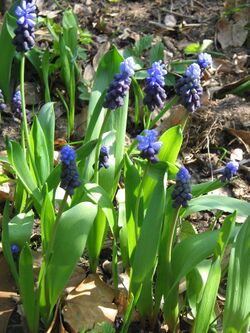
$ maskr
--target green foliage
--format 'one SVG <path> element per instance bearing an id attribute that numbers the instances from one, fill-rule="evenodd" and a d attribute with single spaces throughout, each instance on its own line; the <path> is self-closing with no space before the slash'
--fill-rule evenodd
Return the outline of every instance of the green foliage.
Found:
<path id="1" fill-rule="evenodd" d="M 16 19 L 7 12 L 5 15 L 3 24 L 0 35 L 0 46 L 4 47 L 4 51 L 0 52 L 0 88 L 3 92 L 4 95 L 7 102 L 10 102 L 11 96 L 10 88 L 11 72 L 12 64 L 15 53 L 15 48 L 12 43 L 12 39 L 14 34 L 14 30 L 16 26 Z"/>
<path id="2" fill-rule="evenodd" d="M 128 114 L 129 94 L 125 96 L 123 106 L 113 111 L 103 107 L 107 90 L 114 77 L 119 71 L 123 56 L 134 56 L 136 72 L 131 83 L 133 89 L 135 124 L 140 124 L 144 94 L 140 80 L 147 78 L 147 69 L 153 62 L 165 59 L 163 42 L 153 44 L 153 35 L 147 35 L 138 40 L 133 47 L 124 51 L 122 56 L 114 45 L 100 60 L 93 84 L 81 79 L 77 60 L 86 61 L 86 51 L 81 44 L 91 43 L 91 35 L 78 27 L 77 19 L 71 10 L 64 10 L 61 26 L 50 19 L 40 18 L 40 23 L 46 25 L 53 39 L 52 46 L 45 51 L 35 48 L 25 55 L 37 72 L 44 86 L 44 98 L 46 103 L 34 117 L 31 129 L 25 124 L 25 141 L 23 134 L 21 143 L 6 139 L 8 158 L 0 157 L 1 162 L 9 172 L 8 177 L 1 176 L 0 183 L 11 180 L 16 185 L 15 202 L 12 208 L 6 203 L 3 216 L 3 229 L 2 233 L 3 251 L 19 289 L 29 330 L 36 333 L 40 318 L 48 329 L 51 323 L 54 309 L 84 249 L 88 250 L 91 271 L 95 272 L 104 241 L 108 233 L 112 239 L 112 270 L 114 285 L 118 288 L 118 259 L 121 254 L 124 266 L 130 272 L 129 302 L 121 332 L 126 333 L 135 309 L 156 323 L 162 299 L 164 319 L 172 332 L 178 330 L 180 316 L 184 310 L 180 307 L 178 288 L 184 278 L 187 282 L 186 300 L 194 318 L 193 332 L 208 332 L 215 317 L 214 310 L 219 286 L 224 272 L 221 267 L 225 250 L 232 246 L 228 275 L 227 296 L 223 321 L 224 331 L 246 333 L 249 325 L 250 272 L 245 259 L 249 257 L 249 218 L 250 204 L 238 199 L 207 194 L 227 184 L 219 180 L 193 185 L 192 190 L 193 197 L 187 208 L 173 208 L 171 195 L 174 187 L 171 182 L 175 180 L 178 169 L 177 161 L 183 141 L 184 125 L 174 126 L 163 133 L 158 140 L 162 142 L 158 162 L 154 164 L 142 159 L 139 151 L 135 149 L 138 140 L 126 144 L 126 130 Z M 70 145 L 76 145 L 76 162 L 81 183 L 71 198 L 66 191 L 63 198 L 58 190 L 62 170 L 60 162 L 55 166 L 54 159 L 55 119 L 53 97 L 50 90 L 52 75 L 60 73 L 66 92 L 56 90 L 68 114 L 68 139 Z M 15 50 L 10 44 L 15 21 L 11 14 L 6 14 L 0 41 L 6 43 L 6 52 L 0 54 L 0 87 L 8 97 L 10 79 L 9 75 Z M 220 230 L 208 231 L 198 234 L 189 221 L 190 214 L 207 210 L 227 215 Z M 83 100 L 89 101 L 86 132 L 83 140 L 77 143 L 70 142 L 70 137 L 73 132 L 77 84 Z M 40 219 L 43 257 L 37 285 L 34 280 L 32 251 L 29 244 L 35 217 Z M 192 60 L 174 61 L 168 65 L 168 74 L 165 79 L 167 86 L 174 86 L 179 74 L 183 74 Z M 153 128 L 169 109 L 179 101 L 179 96 L 173 96 L 154 118 L 145 112 L 144 123 L 147 129 Z M 211 45 L 211 40 L 205 40 L 201 43 L 190 44 L 185 50 L 188 55 L 202 52 Z M 109 168 L 99 168 L 99 154 L 102 144 L 109 147 Z M 107 333 L 115 332 L 108 322 L 95 326 L 92 332 Z M 10 250 L 12 243 L 18 245 L 21 250 L 18 267 Z M 238 215 L 248 218 L 243 226 L 234 226 Z M 188 114 L 180 123 L 185 124 Z M 23 70 L 25 57 L 21 57 Z M 25 80 L 21 75 L 21 87 Z"/>
<path id="3" fill-rule="evenodd" d="M 224 314 L 223 323 L 223 329 L 225 333 L 231 333 L 235 332 L 244 333 L 248 332 L 250 324 L 250 305 L 249 301 L 250 293 L 250 268 L 246 261 L 248 260 L 250 252 L 249 240 L 250 238 L 250 217 L 248 217 L 245 222 L 240 231 L 236 237 L 232 246 L 230 260 L 228 275 L 227 290 Z"/>

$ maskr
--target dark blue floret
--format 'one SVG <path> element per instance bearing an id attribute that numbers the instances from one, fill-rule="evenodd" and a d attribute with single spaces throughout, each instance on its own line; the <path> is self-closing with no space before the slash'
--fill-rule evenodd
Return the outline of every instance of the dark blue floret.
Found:
<path id="1" fill-rule="evenodd" d="M 144 91 L 145 95 L 143 102 L 148 108 L 152 113 L 156 107 L 161 108 L 162 108 L 165 100 L 166 100 L 167 96 L 164 87 L 165 86 L 164 77 L 167 73 L 166 69 L 165 71 L 165 66 L 166 65 L 162 64 L 162 61 L 158 61 L 158 62 L 153 63 L 152 67 L 148 71 L 149 76 L 146 80 L 146 87 Z"/>
<path id="2" fill-rule="evenodd" d="M 199 106 L 200 108 L 200 98 L 203 92 L 203 91 L 200 80 L 201 76 L 201 70 L 199 65 L 194 63 L 189 66 L 186 71 L 184 75 L 177 81 L 176 86 L 176 92 L 180 97 L 181 95 L 181 101 L 183 105 L 189 112 L 194 112 Z"/>
<path id="3" fill-rule="evenodd" d="M 176 183 L 174 189 L 172 193 L 173 207 L 175 208 L 179 208 L 180 206 L 185 207 L 189 206 L 188 205 L 188 201 L 192 199 L 191 188 L 190 181 L 191 177 L 187 169 L 183 166 L 179 169 L 179 170 L 176 176 Z"/>
<path id="4" fill-rule="evenodd" d="M 73 195 L 74 194 L 74 190 L 75 188 L 80 186 L 79 174 L 77 168 L 75 158 L 76 158 L 76 154 L 74 150 L 70 147 L 68 146 L 64 146 L 61 151 L 62 170 L 61 173 L 61 182 L 60 187 L 62 187 L 69 195 Z"/>
<path id="5" fill-rule="evenodd" d="M 139 135 L 136 138 L 139 142 L 137 149 L 141 151 L 140 156 L 144 159 L 146 159 L 151 162 L 154 163 L 158 162 L 158 159 L 157 155 L 162 145 L 162 142 L 157 141 L 156 142 L 158 133 L 154 130 L 144 130 L 145 136 Z"/>
<path id="6" fill-rule="evenodd" d="M 18 245 L 14 244 L 11 245 L 11 250 L 14 261 L 17 261 L 19 257 L 20 251 L 20 249 Z"/>
<path id="7" fill-rule="evenodd" d="M 26 52 L 33 48 L 35 44 L 35 37 L 34 33 L 35 21 L 37 16 L 36 14 L 37 8 L 34 1 L 28 1 L 22 0 L 21 5 L 16 7 L 15 13 L 17 16 L 17 23 L 18 25 L 14 32 L 15 32 L 15 36 L 13 40 L 13 43 L 16 47 L 17 52 Z"/>
<path id="8" fill-rule="evenodd" d="M 14 109 L 14 116 L 19 119 L 22 119 L 22 106 L 21 95 L 20 90 L 17 90 L 14 95 L 12 99 L 12 101 Z"/>
<path id="9" fill-rule="evenodd" d="M 105 99 L 103 106 L 111 110 L 114 110 L 120 107 L 124 104 L 124 98 L 126 95 L 129 89 L 131 82 L 131 78 L 134 74 L 134 64 L 133 59 L 134 58 L 130 57 L 120 64 L 120 73 L 115 75 L 113 82 L 110 85 L 107 91 Z"/>
<path id="10" fill-rule="evenodd" d="M 198 55 L 197 62 L 200 67 L 201 71 L 202 71 L 212 66 L 212 61 L 213 63 L 211 55 L 206 53 L 201 53 L 199 54 Z"/>
<path id="11" fill-rule="evenodd" d="M 223 173 L 221 177 L 221 181 L 224 181 L 222 182 L 229 180 L 227 181 L 231 180 L 232 177 L 236 175 L 239 168 L 239 163 L 235 161 L 231 161 L 227 163 L 223 171 Z"/>
<path id="12" fill-rule="evenodd" d="M 103 167 L 107 169 L 109 166 L 109 148 L 107 146 L 103 145 L 100 150 L 99 161 L 99 169 Z"/>
<path id="13" fill-rule="evenodd" d="M 5 103 L 3 94 L 1 88 L 0 90 L 0 111 L 2 111 L 6 108 L 6 104 Z"/>

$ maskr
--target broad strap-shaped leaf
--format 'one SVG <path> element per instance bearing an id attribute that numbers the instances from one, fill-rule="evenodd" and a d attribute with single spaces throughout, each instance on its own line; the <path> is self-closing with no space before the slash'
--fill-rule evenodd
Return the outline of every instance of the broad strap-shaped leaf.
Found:
<path id="1" fill-rule="evenodd" d="M 46 323 L 49 323 L 54 306 L 68 281 L 73 271 L 76 264 L 83 252 L 85 247 L 88 234 L 96 216 L 97 212 L 97 206 L 89 202 L 82 202 L 63 213 L 59 222 L 51 255 L 48 259 L 46 267 L 42 269 L 42 276 L 39 277 L 40 297 L 40 309 L 42 316 Z"/>
<path id="2" fill-rule="evenodd" d="M 19 282 L 21 298 L 22 303 L 24 308 L 24 312 L 30 332 L 37 332 L 39 324 L 39 314 L 36 301 L 35 294 L 35 285 L 33 269 L 33 262 L 32 253 L 28 243 L 26 243 L 22 249 L 19 260 Z"/>
<path id="3" fill-rule="evenodd" d="M 155 264 L 160 240 L 161 232 L 163 221 L 165 204 L 166 196 L 165 181 L 167 180 L 163 176 L 158 182 L 154 190 L 151 198 L 149 204 L 144 220 L 142 224 L 140 234 L 134 254 L 132 269 L 132 277 L 131 279 L 132 287 L 134 283 L 139 284 L 143 282 L 145 277 Z"/>
<path id="4" fill-rule="evenodd" d="M 40 181 L 41 184 L 44 184 L 46 180 L 50 173 L 51 166 L 47 144 L 45 136 L 42 128 L 37 117 L 35 117 L 34 120 L 31 130 L 30 135 L 30 139 L 33 152 L 34 159 L 38 173 L 38 177 Z"/>
<path id="5" fill-rule="evenodd" d="M 223 323 L 223 333 L 247 333 L 250 325 L 250 315 L 249 317 L 250 309 L 250 268 L 249 264 L 250 252 L 250 215 L 246 220 L 236 238 L 233 244 L 231 252 L 229 267 L 227 286 L 226 302 L 225 303 Z"/>
<path id="6" fill-rule="evenodd" d="M 14 33 L 14 29 L 16 28 L 16 19 L 7 12 L 4 19 L 3 25 L 1 29 L 0 38 L 0 43 L 2 50 L 0 53 L 0 88 L 3 92 L 6 102 L 10 102 L 11 97 L 10 86 L 11 72 L 12 64 L 15 53 L 15 48 L 12 42 L 13 37 Z"/>
<path id="7" fill-rule="evenodd" d="M 206 210 L 211 210 L 216 209 L 227 212 L 231 212 L 237 211 L 238 215 L 245 217 L 249 216 L 250 208 L 250 203 L 249 203 L 245 201 L 229 197 L 216 195 L 205 195 L 200 197 L 192 199 L 189 203 L 189 205 L 187 209 L 185 209 L 183 216 L 185 217 L 195 212 Z"/>
<path id="8" fill-rule="evenodd" d="M 29 213 L 22 213 L 17 215 L 10 220 L 8 224 L 9 228 L 9 238 L 10 244 L 15 244 L 22 248 L 26 242 L 29 242 L 32 232 L 33 225 L 34 221 L 34 215 L 32 211 L 27 212 Z"/>
<path id="9" fill-rule="evenodd" d="M 50 167 L 50 173 L 53 169 L 54 163 L 54 142 L 55 122 L 54 103 L 50 102 L 44 105 L 40 110 L 38 114 L 38 119 L 44 134 L 47 145 L 47 149 L 49 157 Z"/>
<path id="10" fill-rule="evenodd" d="M 230 238 L 231 232 L 235 224 L 236 212 L 226 217 L 219 232 L 218 238 L 216 246 L 214 250 L 214 258 L 209 272 L 208 277 L 201 300 L 198 306 L 197 314 L 195 319 L 195 323 L 193 328 L 193 332 L 196 333 L 202 332 L 207 333 L 209 328 L 210 323 L 212 319 L 212 315 L 214 311 L 215 304 L 221 276 L 221 263 L 225 249 Z"/>
<path id="11" fill-rule="evenodd" d="M 42 199 L 41 193 L 38 189 L 32 174 L 26 161 L 26 158 L 23 150 L 19 144 L 17 142 L 13 141 L 9 141 L 7 146 L 8 156 L 10 162 L 17 175 L 20 179 L 24 186 L 28 192 L 30 194 L 34 197 L 38 204 L 41 205 Z"/>

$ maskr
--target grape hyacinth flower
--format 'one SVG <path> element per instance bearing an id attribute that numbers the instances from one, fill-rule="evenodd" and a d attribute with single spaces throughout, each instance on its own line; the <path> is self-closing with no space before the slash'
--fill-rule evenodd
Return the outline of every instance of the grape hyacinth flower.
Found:
<path id="1" fill-rule="evenodd" d="M 1 88 L 0 90 L 0 111 L 1 111 L 5 110 L 6 106 L 4 99 L 4 98 Z"/>
<path id="2" fill-rule="evenodd" d="M 36 14 L 37 8 L 35 4 L 34 0 L 30 1 L 22 0 L 20 6 L 16 6 L 15 13 L 17 16 L 17 23 L 18 25 L 14 32 L 15 32 L 15 36 L 13 40 L 13 43 L 16 47 L 17 52 L 26 52 L 33 48 L 35 44 L 35 37 L 34 33 L 35 21 L 37 16 Z"/>
<path id="3" fill-rule="evenodd" d="M 101 169 L 103 167 L 107 169 L 108 167 L 109 169 L 109 162 L 108 164 L 109 158 L 109 148 L 107 146 L 103 145 L 100 150 L 99 161 L 99 169 Z"/>
<path id="4" fill-rule="evenodd" d="M 21 95 L 20 90 L 17 90 L 14 95 L 12 99 L 12 101 L 14 109 L 14 116 L 19 119 L 22 119 L 22 106 Z"/>
<path id="5" fill-rule="evenodd" d="M 230 181 L 233 176 L 236 175 L 237 172 L 239 168 L 239 163 L 235 161 L 231 161 L 227 163 L 223 171 L 223 173 L 221 177 L 221 181 L 225 182 L 226 180 Z"/>
<path id="6" fill-rule="evenodd" d="M 107 91 L 105 99 L 103 106 L 111 110 L 114 110 L 120 107 L 124 104 L 124 98 L 126 95 L 129 89 L 131 82 L 131 78 L 134 74 L 134 62 L 132 57 L 130 57 L 126 59 L 120 65 L 120 73 L 116 74 L 113 81 L 110 85 Z"/>
<path id="7" fill-rule="evenodd" d="M 18 245 L 14 244 L 11 245 L 11 250 L 14 261 L 17 261 L 19 257 L 20 251 L 20 249 Z"/>
<path id="8" fill-rule="evenodd" d="M 145 95 L 143 102 L 148 108 L 151 113 L 157 107 L 162 109 L 164 102 L 167 97 L 164 87 L 165 85 L 164 77 L 167 73 L 165 66 L 162 62 L 161 60 L 153 63 L 151 68 L 148 71 L 149 77 L 147 77 L 146 82 L 146 87 L 144 91 Z"/>
<path id="9" fill-rule="evenodd" d="M 206 53 L 201 53 L 199 54 L 198 55 L 197 62 L 200 67 L 201 71 L 203 71 L 208 68 L 212 66 L 212 61 L 213 63 L 211 55 Z"/>
<path id="10" fill-rule="evenodd" d="M 136 138 L 139 142 L 137 149 L 141 151 L 140 156 L 144 159 L 146 159 L 151 162 L 154 163 L 158 162 L 159 160 L 157 156 L 162 145 L 162 142 L 156 141 L 157 140 L 157 136 L 158 134 L 156 130 L 144 130 L 145 136 L 139 135 L 138 134 Z"/>
<path id="11" fill-rule="evenodd" d="M 190 181 L 191 177 L 187 169 L 183 166 L 179 169 L 179 170 L 176 176 L 176 183 L 174 189 L 172 193 L 173 205 L 174 208 L 185 207 L 189 206 L 188 205 L 188 201 L 192 199 L 191 188 Z"/>
<path id="12" fill-rule="evenodd" d="M 201 76 L 201 70 L 199 65 L 195 63 L 189 66 L 186 71 L 184 75 L 177 81 L 176 85 L 176 89 L 177 95 L 181 96 L 181 100 L 183 105 L 187 110 L 188 111 L 192 113 L 193 112 L 199 107 L 200 107 L 200 98 L 203 92 L 203 91 L 200 80 Z"/>
<path id="13" fill-rule="evenodd" d="M 76 159 L 76 154 L 74 150 L 69 146 L 65 145 L 62 149 L 60 153 L 60 156 L 62 163 L 61 182 L 60 187 L 62 187 L 69 195 L 73 195 L 74 194 L 74 190 L 75 188 L 80 186 L 80 181 L 75 159 Z"/>

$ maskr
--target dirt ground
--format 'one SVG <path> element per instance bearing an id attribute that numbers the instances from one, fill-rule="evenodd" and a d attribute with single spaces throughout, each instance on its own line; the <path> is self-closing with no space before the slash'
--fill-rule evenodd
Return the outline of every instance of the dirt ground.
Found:
<path id="1" fill-rule="evenodd" d="M 87 58 L 81 63 L 83 76 L 93 76 L 97 60 L 106 49 L 114 44 L 121 50 L 132 45 L 142 37 L 148 34 L 153 34 L 153 43 L 161 42 L 165 45 L 164 60 L 167 64 L 173 60 L 189 59 L 193 56 L 184 56 L 184 48 L 189 44 L 209 39 L 213 42 L 209 49 L 213 52 L 214 63 L 213 70 L 204 87 L 205 92 L 202 101 L 202 107 L 189 117 L 184 139 L 183 148 L 179 157 L 179 162 L 184 164 L 189 168 L 194 183 L 210 180 L 217 177 L 218 171 L 230 158 L 236 158 L 240 163 L 239 178 L 222 190 L 224 194 L 233 196 L 250 202 L 250 104 L 249 91 L 237 96 L 232 93 L 232 89 L 239 86 L 239 82 L 250 79 L 250 38 L 246 36 L 243 26 L 246 19 L 250 19 L 250 12 L 232 13 L 225 19 L 224 13 L 229 10 L 228 5 L 229 1 L 215 0 L 160 0 L 124 1 L 114 2 L 106 0 L 58 1 L 47 1 L 37 0 L 37 4 L 42 15 L 46 16 L 52 13 L 60 23 L 62 8 L 73 8 L 82 29 L 87 29 L 92 35 L 93 43 L 87 46 Z M 5 150 L 5 136 L 20 140 L 20 122 L 13 118 L 12 109 L 8 108 L 6 113 L 2 114 L 0 125 L 0 151 Z M 39 108 L 43 101 L 40 93 L 41 85 L 33 75 L 32 69 L 28 68 L 27 85 L 27 91 L 32 91 L 27 108 L 31 110 L 35 100 L 35 108 Z M 66 116 L 61 105 L 57 102 L 56 109 L 57 138 L 65 138 L 66 128 Z M 80 139 L 83 135 L 86 116 L 86 106 L 79 103 L 76 118 L 78 135 Z M 200 231 L 204 228 L 209 228 L 210 214 L 203 214 L 202 219 L 197 214 L 193 219 L 193 225 Z M 20 316 L 14 311 L 10 324 L 8 332 L 23 332 L 20 323 Z M 141 131 L 141 126 L 135 128 L 133 122 L 133 110 L 131 107 L 128 129 L 128 141 Z M 169 127 L 169 117 L 164 117 L 162 121 L 157 124 L 157 128 L 161 133 Z M 182 108 L 177 105 L 172 112 L 182 112 Z M 172 97 L 174 93 L 173 89 L 168 92 L 168 98 Z M 243 1 L 230 1 L 241 5 Z M 9 3 L 5 1 L 7 8 Z M 148 56 L 146 51 L 144 57 Z"/>

